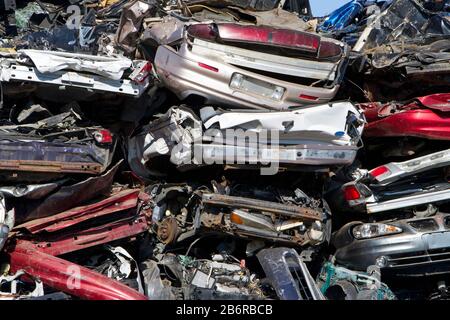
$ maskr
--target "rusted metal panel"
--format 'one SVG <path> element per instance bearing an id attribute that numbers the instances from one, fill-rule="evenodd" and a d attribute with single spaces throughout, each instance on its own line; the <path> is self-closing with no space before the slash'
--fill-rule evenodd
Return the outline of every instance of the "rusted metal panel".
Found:
<path id="1" fill-rule="evenodd" d="M 87 220 L 102 217 L 102 216 L 132 208 L 137 206 L 139 191 L 138 189 L 128 189 L 119 192 L 106 199 L 92 204 L 77 207 L 55 215 L 44 218 L 33 220 L 15 227 L 15 230 L 24 229 L 34 234 L 42 231 L 53 232 L 75 225 Z"/>
<path id="2" fill-rule="evenodd" d="M 272 202 L 252 199 L 240 197 L 216 194 L 202 194 L 202 202 L 209 205 L 224 206 L 235 208 L 253 209 L 277 214 L 289 217 L 315 221 L 318 220 L 323 221 L 323 216 L 322 212 L 308 208 L 294 205 L 288 205 Z"/>

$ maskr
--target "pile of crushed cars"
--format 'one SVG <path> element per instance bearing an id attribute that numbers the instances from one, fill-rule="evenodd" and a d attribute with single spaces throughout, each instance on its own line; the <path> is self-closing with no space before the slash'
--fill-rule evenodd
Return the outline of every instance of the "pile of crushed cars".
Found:
<path id="1" fill-rule="evenodd" d="M 0 4 L 0 299 L 64 300 L 69 299 L 205 300 L 214 299 L 349 300 L 448 299 L 450 290 L 450 0 L 351 1 L 326 17 L 312 17 L 309 0 L 3 0 Z"/>

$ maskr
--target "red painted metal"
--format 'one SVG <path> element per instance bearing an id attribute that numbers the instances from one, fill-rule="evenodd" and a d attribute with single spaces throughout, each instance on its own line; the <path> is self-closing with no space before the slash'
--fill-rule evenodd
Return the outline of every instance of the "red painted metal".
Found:
<path id="1" fill-rule="evenodd" d="M 142 215 L 134 219 L 127 219 L 120 221 L 115 221 L 107 224 L 78 231 L 74 231 L 59 233 L 55 235 L 50 234 L 40 239 L 33 239 L 33 245 L 42 252 L 56 256 L 80 250 L 121 239 L 131 238 L 148 230 L 148 225 L 146 219 Z"/>
<path id="2" fill-rule="evenodd" d="M 276 28 L 265 26 L 259 26 L 232 24 L 229 24 L 219 24 L 215 25 L 207 24 L 199 24 L 193 25 L 188 28 L 188 34 L 193 37 L 209 41 L 215 41 L 219 39 L 222 42 L 243 42 L 252 43 L 260 45 L 268 45 L 293 49 L 311 53 L 318 54 L 319 58 L 323 58 L 334 57 L 342 54 L 342 48 L 333 42 L 321 41 L 321 37 L 315 34 L 287 29 Z"/>
<path id="3" fill-rule="evenodd" d="M 450 93 L 445 93 L 443 94 L 435 94 L 427 96 L 417 98 L 418 101 L 424 106 L 442 111 L 450 111 Z"/>
<path id="4" fill-rule="evenodd" d="M 260 44 L 269 44 L 284 47 L 294 48 L 314 52 L 318 51 L 320 43 L 320 37 L 317 35 L 293 30 L 283 29 L 279 29 L 263 26 L 257 26 L 233 24 L 219 24 L 218 27 L 219 35 L 222 40 L 230 40 L 242 42 L 248 42 Z"/>
<path id="5" fill-rule="evenodd" d="M 137 205 L 139 193 L 139 189 L 129 189 L 117 193 L 108 198 L 92 204 L 77 207 L 55 215 L 30 221 L 15 227 L 14 230 L 25 229 L 34 234 L 42 231 L 53 232 L 75 225 L 88 220 L 101 217 L 106 215 L 136 207 Z"/>
<path id="6" fill-rule="evenodd" d="M 364 103 L 359 105 L 364 111 L 368 123 L 364 131 L 365 137 L 417 137 L 436 140 L 450 140 L 450 102 L 450 94 L 436 94 L 431 96 L 421 97 L 405 104 L 397 103 Z"/>
<path id="7" fill-rule="evenodd" d="M 82 299 L 95 300 L 148 300 L 146 296 L 123 284 L 89 269 L 40 251 L 31 242 L 23 240 L 17 240 L 16 244 L 9 247 L 7 251 L 10 257 L 11 271 L 13 272 L 22 269 L 32 276 L 37 277 L 45 284 L 53 288 L 78 297 Z"/>
<path id="8" fill-rule="evenodd" d="M 60 255 L 80 250 L 121 239 L 130 239 L 148 230 L 146 214 L 151 215 L 144 207 L 138 208 L 140 204 L 148 202 L 148 195 L 141 193 L 139 189 L 128 189 L 116 193 L 106 199 L 88 205 L 82 206 L 48 217 L 34 220 L 23 224 L 15 228 L 16 231 L 25 230 L 29 231 L 21 234 L 17 233 L 5 251 L 10 255 L 10 261 L 12 272 L 23 269 L 33 276 L 40 278 L 46 285 L 84 299 L 107 300 L 146 300 L 146 297 L 128 286 L 86 268 L 56 257 Z M 84 223 L 89 222 L 88 228 Z"/>

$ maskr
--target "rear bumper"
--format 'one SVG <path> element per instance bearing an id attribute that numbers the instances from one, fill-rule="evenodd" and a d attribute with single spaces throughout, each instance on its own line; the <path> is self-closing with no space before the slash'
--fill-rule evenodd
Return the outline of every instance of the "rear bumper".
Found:
<path id="1" fill-rule="evenodd" d="M 112 154 L 113 146 L 103 148 L 99 147 L 94 144 L 71 144 L 31 141 L 8 141 L 4 140 L 0 142 L 0 171 L 10 171 L 50 173 L 75 173 L 98 174 L 104 171 L 110 164 Z"/>
<path id="2" fill-rule="evenodd" d="M 220 61 L 205 56 L 195 55 L 184 44 L 178 52 L 168 46 L 160 46 L 157 51 L 155 59 L 155 67 L 162 82 L 177 95 L 180 99 L 184 99 L 191 95 L 198 95 L 205 98 L 207 103 L 220 104 L 257 109 L 285 110 L 291 107 L 298 107 L 308 105 L 325 103 L 331 100 L 336 94 L 339 88 L 338 84 L 330 89 L 303 85 L 287 82 L 250 72 Z M 267 97 L 231 88 L 230 82 L 235 72 L 267 83 L 285 88 L 284 94 L 281 100 L 277 101 Z M 317 100 L 302 100 L 299 95 L 317 97 Z M 200 67 L 199 63 L 213 67 L 216 71 Z"/>
<path id="3" fill-rule="evenodd" d="M 79 72 L 71 71 L 58 71 L 50 73 L 40 73 L 37 68 L 18 64 L 11 60 L 10 63 L 6 63 L 1 66 L 1 80 L 7 82 L 13 82 L 22 81 L 40 84 L 68 87 L 83 88 L 89 91 L 114 93 L 124 95 L 135 97 L 141 96 L 148 86 L 148 82 L 141 84 L 137 84 L 128 79 L 113 80 L 102 76 Z"/>
<path id="4" fill-rule="evenodd" d="M 405 208 L 442 201 L 450 200 L 450 189 L 432 192 L 422 193 L 414 195 L 403 197 L 381 202 L 370 203 L 366 204 L 367 213 L 374 213 L 381 212 L 398 209 Z"/>
<path id="5" fill-rule="evenodd" d="M 194 144 L 195 151 L 194 154 L 203 156 L 198 161 L 204 161 L 207 163 L 248 163 L 250 164 L 271 163 L 317 165 L 348 165 L 353 163 L 359 148 L 350 146 L 314 145 L 282 146 L 263 146 L 259 145 L 254 147 L 246 147 L 234 145 L 208 144 Z"/>

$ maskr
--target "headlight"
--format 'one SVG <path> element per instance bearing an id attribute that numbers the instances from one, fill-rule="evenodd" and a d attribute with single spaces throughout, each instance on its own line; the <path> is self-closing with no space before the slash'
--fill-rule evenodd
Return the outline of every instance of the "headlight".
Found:
<path id="1" fill-rule="evenodd" d="M 366 224 L 362 224 L 354 227 L 352 231 L 353 235 L 356 239 L 365 239 L 394 234 L 401 233 L 402 229 L 398 227 L 386 224 L 378 223 L 368 223 Z"/>

